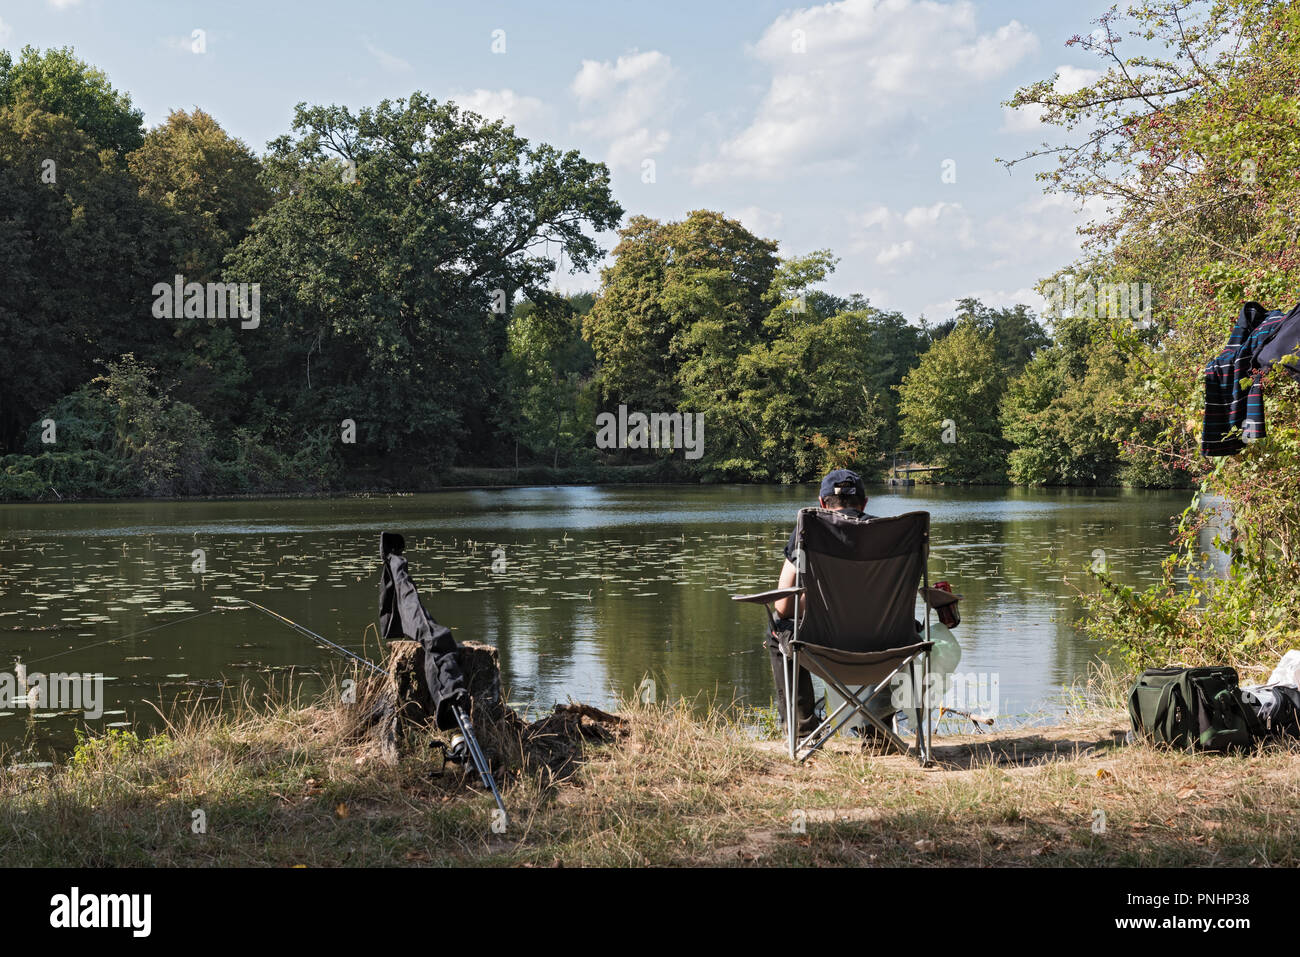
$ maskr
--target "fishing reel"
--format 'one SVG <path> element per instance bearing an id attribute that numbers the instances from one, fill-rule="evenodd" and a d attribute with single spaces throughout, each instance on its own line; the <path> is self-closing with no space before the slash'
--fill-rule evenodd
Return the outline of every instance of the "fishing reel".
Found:
<path id="1" fill-rule="evenodd" d="M 441 750 L 443 758 L 444 766 L 451 765 L 462 767 L 472 759 L 468 743 L 462 734 L 458 733 L 452 736 L 450 744 L 440 740 L 431 740 L 429 747 Z"/>

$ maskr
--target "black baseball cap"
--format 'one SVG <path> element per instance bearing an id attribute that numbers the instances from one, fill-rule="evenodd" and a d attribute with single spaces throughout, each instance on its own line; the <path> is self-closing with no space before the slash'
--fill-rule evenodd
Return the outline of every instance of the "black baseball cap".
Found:
<path id="1" fill-rule="evenodd" d="M 822 480 L 818 497 L 824 499 L 832 495 L 866 498 L 865 487 L 861 479 L 855 472 L 845 469 L 837 469 L 828 473 Z"/>

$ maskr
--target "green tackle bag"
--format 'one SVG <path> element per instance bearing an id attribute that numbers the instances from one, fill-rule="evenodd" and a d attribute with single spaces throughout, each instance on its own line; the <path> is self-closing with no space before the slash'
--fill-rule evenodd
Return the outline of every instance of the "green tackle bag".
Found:
<path id="1" fill-rule="evenodd" d="M 1256 713 L 1245 704 L 1238 683 L 1238 675 L 1232 667 L 1150 669 L 1144 671 L 1130 692 L 1128 706 L 1134 734 L 1152 742 L 1190 750 L 1225 751 L 1235 748 L 1248 748 L 1264 730 Z"/>

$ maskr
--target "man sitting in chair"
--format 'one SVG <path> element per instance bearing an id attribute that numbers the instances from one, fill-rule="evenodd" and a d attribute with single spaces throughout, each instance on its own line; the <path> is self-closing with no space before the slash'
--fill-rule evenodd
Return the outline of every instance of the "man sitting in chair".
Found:
<path id="1" fill-rule="evenodd" d="M 864 512 L 867 499 L 863 482 L 857 474 L 847 469 L 837 469 L 828 473 L 821 482 L 818 501 L 821 508 L 842 512 L 853 518 L 874 518 Z M 797 691 L 796 702 L 799 721 L 798 733 L 802 736 L 815 730 L 819 722 L 815 709 L 815 700 L 811 674 L 800 667 L 796 685 Z M 775 636 L 769 635 L 766 642 L 770 655 L 776 690 L 777 707 L 783 726 L 787 712 L 785 698 L 785 671 L 788 666 Z M 783 550 L 785 558 L 778 584 L 779 589 L 793 587 L 796 581 L 797 541 L 795 529 Z M 886 687 L 869 702 L 872 711 L 887 725 L 893 714 L 889 691 Z M 795 598 L 791 597 L 773 602 L 774 613 L 780 619 L 779 626 L 792 629 Z"/>

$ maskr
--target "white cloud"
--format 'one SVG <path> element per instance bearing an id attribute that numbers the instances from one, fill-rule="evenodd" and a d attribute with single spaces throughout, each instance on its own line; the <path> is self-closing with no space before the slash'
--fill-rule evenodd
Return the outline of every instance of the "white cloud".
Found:
<path id="1" fill-rule="evenodd" d="M 1044 304 L 1031 285 L 1077 257 L 1083 240 L 1076 230 L 1085 222 L 1102 220 L 1108 215 L 1103 202 L 1091 200 L 1080 209 L 1072 196 L 1048 193 L 1006 208 L 977 213 L 959 203 L 945 202 L 894 209 L 879 203 L 846 216 L 845 273 L 858 281 L 888 277 L 894 296 L 879 304 L 902 308 L 913 316 L 918 309 L 931 318 L 947 318 L 956 299 L 972 296 L 993 307 L 1025 303 L 1039 310 Z"/>
<path id="2" fill-rule="evenodd" d="M 1073 93 L 1095 82 L 1102 75 L 1100 71 L 1066 65 L 1061 65 L 1056 68 L 1056 78 L 1053 84 L 1053 91 L 1060 94 Z M 1039 131 L 1044 108 L 1034 105 L 1018 108 L 1003 107 L 1004 121 L 1001 131 L 1017 133 Z"/>
<path id="3" fill-rule="evenodd" d="M 1078 226 L 1089 220 L 1098 221 L 1107 217 L 1104 201 L 1090 199 L 1080 210 L 1072 196 L 1048 193 L 978 220 L 960 203 L 943 202 L 896 211 L 880 204 L 848 217 L 850 250 L 876 257 L 882 264 L 901 258 L 898 252 L 889 252 L 910 241 L 916 250 L 941 259 L 957 254 L 966 262 L 977 251 L 982 268 L 1000 268 L 1023 263 L 1028 255 L 1054 257 L 1064 263 L 1079 251 Z"/>
<path id="4" fill-rule="evenodd" d="M 1082 239 L 1077 230 L 1088 221 L 1099 222 L 1110 217 L 1104 200 L 1095 198 L 1087 201 L 1080 207 L 1076 198 L 1065 194 L 1055 193 L 1041 195 L 1018 205 L 1005 213 L 995 215 L 980 227 L 981 241 L 988 249 L 988 268 L 995 269 L 1008 267 L 1023 268 L 1029 252 L 1035 261 L 1052 261 L 1055 268 L 1063 265 L 1075 257 L 1080 249 Z"/>
<path id="5" fill-rule="evenodd" d="M 910 239 L 905 241 L 888 245 L 876 254 L 875 260 L 878 265 L 890 265 L 911 256 L 915 248 L 914 242 Z"/>
<path id="6" fill-rule="evenodd" d="M 57 9 L 64 9 L 79 5 L 82 0 L 47 0 L 48 4 Z"/>
<path id="7" fill-rule="evenodd" d="M 167 36 L 160 39 L 163 45 L 174 52 L 189 54 L 205 53 L 214 36 L 212 31 L 200 28 L 196 28 L 188 34 L 181 36 Z"/>
<path id="8" fill-rule="evenodd" d="M 882 205 L 873 206 L 863 213 L 850 216 L 850 251 L 870 256 L 877 265 L 889 267 L 913 258 L 918 252 L 927 259 L 940 255 L 952 255 L 976 248 L 979 244 L 973 239 L 973 225 L 970 217 L 960 203 L 939 202 L 929 206 L 916 206 L 897 213 Z"/>
<path id="9" fill-rule="evenodd" d="M 0 42 L 6 41 L 12 33 L 12 28 L 0 18 Z"/>
<path id="10" fill-rule="evenodd" d="M 960 298 L 974 298 L 988 308 L 1009 308 L 1022 304 L 1028 306 L 1041 317 L 1046 308 L 1047 302 L 1031 287 L 1021 287 L 1010 291 L 998 288 L 985 288 L 975 289 L 963 294 Z M 921 314 L 932 320 L 942 321 L 951 318 L 957 313 L 958 297 L 931 303 L 922 309 Z"/>
<path id="11" fill-rule="evenodd" d="M 890 213 L 888 208 L 882 205 L 876 205 L 863 214 L 859 215 L 857 224 L 861 229 L 866 230 L 876 226 L 885 226 L 889 221 L 890 217 Z"/>
<path id="12" fill-rule="evenodd" d="M 480 88 L 471 91 L 453 92 L 448 98 L 462 108 L 475 112 L 487 119 L 502 119 L 513 125 L 525 124 L 539 119 L 545 112 L 545 106 L 540 99 L 517 94 L 511 89 L 492 90 Z"/>
<path id="13" fill-rule="evenodd" d="M 610 142 L 605 154 L 605 161 L 613 168 L 623 168 L 636 166 L 648 157 L 663 152 L 671 138 L 670 133 L 665 129 L 653 130 L 647 127 L 640 127 L 616 137 Z"/>
<path id="14" fill-rule="evenodd" d="M 638 166 L 642 160 L 665 149 L 672 138 L 666 125 L 675 105 L 672 87 L 677 74 L 669 57 L 658 51 L 634 52 L 612 61 L 584 60 L 571 85 L 583 117 L 573 125 L 577 130 L 604 142 L 604 160 L 614 168 Z"/>
<path id="15" fill-rule="evenodd" d="M 966 76 L 977 81 L 984 81 L 1000 75 L 1008 70 L 1014 63 L 1036 51 L 1038 44 L 1036 36 L 1015 19 L 999 27 L 994 33 L 977 35 L 971 43 L 957 48 L 953 53 L 954 66 Z M 963 21 L 963 27 L 974 30 L 973 9 L 963 3 L 958 5 L 964 8 L 955 18 Z"/>
<path id="16" fill-rule="evenodd" d="M 1015 19 L 987 33 L 977 31 L 975 5 L 968 0 L 841 0 L 780 15 L 764 32 L 750 52 L 771 68 L 770 85 L 750 125 L 720 146 L 716 157 L 695 168 L 696 181 L 712 181 L 737 177 L 773 178 L 811 164 L 828 171 L 847 170 L 885 127 L 900 123 L 918 108 L 948 108 L 972 86 L 1001 75 L 1038 48 L 1037 37 Z"/>
<path id="17" fill-rule="evenodd" d="M 781 229 L 784 222 L 783 214 L 764 209 L 754 204 L 737 210 L 729 214 L 731 218 L 738 220 L 744 227 L 754 234 L 764 238 L 774 238 Z"/>
<path id="18" fill-rule="evenodd" d="M 368 40 L 364 40 L 364 45 L 366 49 L 375 59 L 383 71 L 391 73 L 403 73 L 411 71 L 412 67 L 409 62 L 376 46 Z"/>

